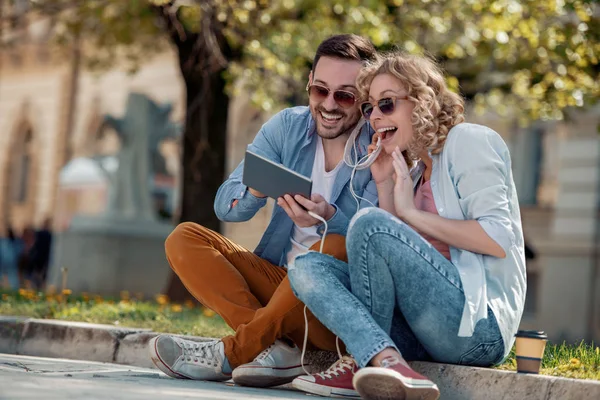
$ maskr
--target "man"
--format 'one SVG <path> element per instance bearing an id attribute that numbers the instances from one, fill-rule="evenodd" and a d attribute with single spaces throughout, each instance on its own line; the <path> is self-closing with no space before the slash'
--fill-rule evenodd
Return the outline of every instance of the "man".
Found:
<path id="1" fill-rule="evenodd" d="M 343 162 L 344 149 L 350 134 L 360 120 L 360 114 L 355 81 L 364 62 L 375 58 L 375 49 L 369 41 L 356 35 L 336 35 L 322 42 L 317 50 L 308 82 L 309 107 L 296 107 L 283 110 L 270 119 L 260 130 L 248 149 L 313 179 L 313 194 L 310 199 L 287 195 L 277 200 L 269 225 L 253 254 L 216 233 L 194 223 L 181 223 L 166 240 L 166 254 L 172 268 L 187 288 L 201 303 L 215 311 L 235 330 L 235 334 L 216 341 L 198 343 L 167 335 L 156 337 L 150 343 L 151 358 L 157 367 L 172 377 L 220 381 L 232 378 L 239 384 L 265 387 L 287 383 L 302 374 L 300 347 L 304 338 L 304 305 L 298 301 L 291 290 L 287 276 L 287 266 L 298 255 L 311 249 L 318 250 L 325 226 L 308 214 L 307 209 L 328 221 L 324 252 L 345 260 L 345 233 L 350 219 L 359 208 L 349 186 L 352 169 Z M 214 206 L 217 216 L 224 221 L 247 221 L 268 201 L 263 194 L 242 184 L 243 161 L 219 189 Z M 308 342 L 314 347 L 326 350 L 335 350 L 335 336 L 310 315 Z M 376 189 L 368 169 L 356 172 L 352 183 L 355 193 L 365 199 L 365 204 L 376 203 Z M 358 158 L 366 154 L 371 137 L 366 123 L 357 140 Z"/>

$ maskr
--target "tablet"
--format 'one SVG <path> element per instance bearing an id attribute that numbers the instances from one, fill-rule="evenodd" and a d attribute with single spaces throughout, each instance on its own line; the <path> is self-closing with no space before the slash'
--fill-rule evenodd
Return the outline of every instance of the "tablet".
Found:
<path id="1" fill-rule="evenodd" d="M 294 195 L 299 194 L 309 199 L 312 191 L 312 181 L 311 179 L 288 168 L 278 163 L 272 161 L 249 150 L 246 150 L 245 156 L 243 176 L 242 180 L 244 185 L 258 191 L 271 198 L 276 199 L 286 194 Z"/>

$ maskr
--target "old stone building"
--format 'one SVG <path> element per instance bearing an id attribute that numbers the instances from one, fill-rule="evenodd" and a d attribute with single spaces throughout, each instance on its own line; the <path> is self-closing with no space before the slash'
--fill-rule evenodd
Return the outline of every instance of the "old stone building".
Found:
<path id="1" fill-rule="evenodd" d="M 99 132 L 101 117 L 105 114 L 121 116 L 129 93 L 135 91 L 143 93 L 159 103 L 169 102 L 173 104 L 172 119 L 181 120 L 184 95 L 176 58 L 170 51 L 148 60 L 136 74 L 130 75 L 116 67 L 100 75 L 89 72 L 82 68 L 80 59 L 74 49 L 72 57 L 66 58 L 51 52 L 47 41 L 49 24 L 42 20 L 21 28 L 16 32 L 4 32 L 4 42 L 10 43 L 0 55 L 0 184 L 3 189 L 0 194 L 0 227 L 8 221 L 19 229 L 31 224 L 38 225 L 44 218 L 52 215 L 56 205 L 58 174 L 60 170 L 70 159 L 103 151 L 117 150 L 110 132 Z"/>

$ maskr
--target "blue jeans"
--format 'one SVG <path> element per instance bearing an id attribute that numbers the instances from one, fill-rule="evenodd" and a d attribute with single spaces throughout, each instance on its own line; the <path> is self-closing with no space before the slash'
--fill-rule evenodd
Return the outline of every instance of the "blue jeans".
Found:
<path id="1" fill-rule="evenodd" d="M 351 222 L 347 237 L 348 264 L 327 255 L 311 252 L 298 257 L 288 270 L 289 279 L 295 294 L 327 328 L 339 336 L 361 367 L 366 366 L 374 356 L 386 348 L 395 348 L 408 360 L 432 360 L 440 362 L 488 367 L 502 361 L 504 350 L 503 340 L 493 313 L 488 306 L 488 317 L 478 322 L 472 337 L 457 337 L 465 301 L 458 269 L 408 225 L 381 209 L 369 208 L 358 213 Z"/>

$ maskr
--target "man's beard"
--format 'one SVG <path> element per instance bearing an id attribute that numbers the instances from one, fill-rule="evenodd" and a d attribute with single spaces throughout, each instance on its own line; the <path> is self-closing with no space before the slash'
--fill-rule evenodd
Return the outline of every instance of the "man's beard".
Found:
<path id="1" fill-rule="evenodd" d="M 334 139 L 339 137 L 345 134 L 348 134 L 354 129 L 360 118 L 360 113 L 353 118 L 347 121 L 341 125 L 335 130 L 327 129 L 323 129 L 322 124 L 321 109 L 312 109 L 311 107 L 311 111 L 314 121 L 315 119 L 317 133 L 321 138 L 326 139 Z M 347 118 L 348 114 L 338 112 L 330 113 L 331 114 L 340 114 L 342 115 L 341 119 L 343 120 Z"/>

